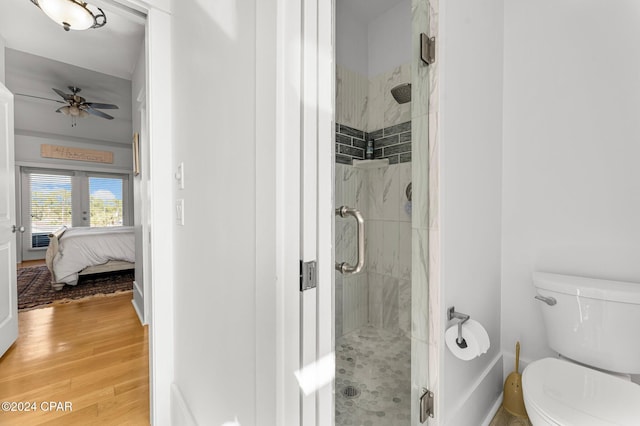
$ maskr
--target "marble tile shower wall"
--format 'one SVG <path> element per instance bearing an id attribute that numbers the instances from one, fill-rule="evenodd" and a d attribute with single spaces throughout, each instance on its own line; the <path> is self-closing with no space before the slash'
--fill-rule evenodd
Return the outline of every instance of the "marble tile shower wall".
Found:
<path id="1" fill-rule="evenodd" d="M 411 226 L 411 216 L 407 204 L 405 190 L 412 178 L 412 170 L 411 163 L 404 163 L 383 168 L 368 170 L 368 210 L 365 216 L 366 236 L 367 269 L 369 285 L 369 324 L 394 332 L 401 332 L 410 338 L 411 333 L 411 267 L 412 263 Z"/>
<path id="2" fill-rule="evenodd" d="M 365 243 L 365 271 L 355 276 L 343 276 L 336 272 L 336 334 L 337 338 L 368 323 L 376 327 L 410 336 L 411 330 L 411 217 L 407 210 L 406 187 L 411 181 L 411 163 L 403 163 L 382 168 L 369 170 L 358 169 L 349 165 L 336 164 L 335 201 L 336 207 L 343 205 L 355 206 L 361 211 L 365 219 L 366 238 Z M 356 225 L 353 219 L 336 218 L 335 235 L 336 262 L 346 261 L 352 264 L 356 263 Z"/>
<path id="3" fill-rule="evenodd" d="M 337 337 L 359 328 L 368 323 L 368 311 L 369 307 L 368 296 L 368 280 L 367 273 L 363 272 L 353 276 L 344 276 L 336 271 L 335 276 L 335 332 Z M 356 168 L 349 165 L 335 164 L 335 208 L 344 205 L 357 208 L 365 215 L 368 210 L 368 179 L 366 170 Z M 356 263 L 357 253 L 357 230 L 355 221 L 351 218 L 344 219 L 336 216 L 335 221 L 335 256 L 336 262 L 346 261 L 352 265 Z"/>
<path id="4" fill-rule="evenodd" d="M 411 217 L 405 210 L 405 189 L 411 178 L 411 103 L 399 105 L 391 95 L 391 89 L 399 84 L 411 82 L 411 63 L 406 63 L 369 79 L 365 76 L 338 65 L 336 69 L 336 166 L 335 200 L 336 206 L 344 205 L 355 206 L 363 213 L 367 230 L 365 271 L 355 276 L 345 277 L 336 272 L 336 336 L 340 336 L 368 324 L 410 336 L 411 330 Z M 336 218 L 336 261 L 356 262 L 356 226 L 353 220 Z M 352 159 L 364 159 L 367 136 L 377 139 L 374 158 L 389 158 L 390 166 L 380 169 L 364 170 L 351 167 Z"/>
<path id="5" fill-rule="evenodd" d="M 336 121 L 347 126 L 369 132 L 407 122 L 411 120 L 411 103 L 398 104 L 391 94 L 391 89 L 399 84 L 411 82 L 411 63 L 406 63 L 398 66 L 382 74 L 369 78 L 339 65 L 336 68 Z"/>
<path id="6" fill-rule="evenodd" d="M 369 90 L 370 83 L 367 77 L 338 65 L 336 68 L 336 122 L 343 124 L 350 127 L 367 131 L 370 129 L 369 124 L 368 108 Z M 378 127 L 385 127 L 381 125 Z"/>
<path id="7" fill-rule="evenodd" d="M 368 116 L 368 125 L 367 130 L 371 131 L 392 126 L 412 120 L 411 119 L 411 103 L 398 104 L 391 94 L 391 89 L 400 84 L 411 82 L 411 63 L 407 63 L 398 66 L 391 70 L 373 77 L 369 81 L 369 87 L 367 108 Z"/>

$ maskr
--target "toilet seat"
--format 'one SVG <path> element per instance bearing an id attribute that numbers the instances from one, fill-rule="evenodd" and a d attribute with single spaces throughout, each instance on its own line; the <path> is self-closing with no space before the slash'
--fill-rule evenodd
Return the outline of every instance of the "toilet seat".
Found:
<path id="1" fill-rule="evenodd" d="M 544 358 L 528 365 L 523 374 L 523 392 L 526 408 L 535 426 L 539 423 L 550 425 L 574 426 L 640 426 L 640 386 L 605 373 L 555 358 Z"/>

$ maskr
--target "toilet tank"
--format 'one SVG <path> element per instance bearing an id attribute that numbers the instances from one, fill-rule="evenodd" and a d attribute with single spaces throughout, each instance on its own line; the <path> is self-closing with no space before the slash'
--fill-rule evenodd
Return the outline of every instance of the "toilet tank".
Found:
<path id="1" fill-rule="evenodd" d="M 533 282 L 538 295 L 555 298 L 556 304 L 550 305 L 542 301 L 535 301 L 541 308 L 546 329 L 549 346 L 561 355 L 590 366 L 615 372 L 640 375 L 640 283 L 622 282 L 538 272 L 533 275 Z"/>

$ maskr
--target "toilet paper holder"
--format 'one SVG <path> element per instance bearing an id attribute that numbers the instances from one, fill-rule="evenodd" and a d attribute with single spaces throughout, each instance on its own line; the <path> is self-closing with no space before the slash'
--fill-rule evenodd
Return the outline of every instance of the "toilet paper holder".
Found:
<path id="1" fill-rule="evenodd" d="M 467 347 L 467 344 L 465 340 L 462 336 L 462 325 L 471 318 L 469 315 L 455 311 L 455 306 L 448 308 L 448 320 L 450 321 L 454 319 L 462 320 L 458 324 L 458 336 L 456 339 L 456 343 L 459 347 L 463 349 Z"/>

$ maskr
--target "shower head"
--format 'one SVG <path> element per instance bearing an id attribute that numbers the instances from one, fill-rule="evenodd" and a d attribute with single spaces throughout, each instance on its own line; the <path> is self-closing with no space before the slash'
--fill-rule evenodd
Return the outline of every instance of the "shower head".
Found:
<path id="1" fill-rule="evenodd" d="M 400 104 L 403 104 L 411 101 L 411 83 L 406 83 L 396 86 L 391 89 L 391 93 L 396 101 Z"/>

